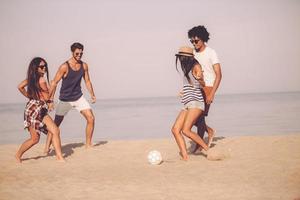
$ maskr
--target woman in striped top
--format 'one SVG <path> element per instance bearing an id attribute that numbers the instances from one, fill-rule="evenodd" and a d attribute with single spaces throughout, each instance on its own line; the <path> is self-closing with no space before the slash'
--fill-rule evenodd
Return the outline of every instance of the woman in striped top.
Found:
<path id="1" fill-rule="evenodd" d="M 181 101 L 183 105 L 183 108 L 180 112 L 172 128 L 172 132 L 178 145 L 180 150 L 180 154 L 183 160 L 188 160 L 188 156 L 185 141 L 183 135 L 189 138 L 195 142 L 199 145 L 203 147 L 203 149 L 207 151 L 209 148 L 205 142 L 195 133 L 191 130 L 196 121 L 201 114 L 204 110 L 204 100 L 202 95 L 201 88 L 204 84 L 203 80 L 202 69 L 200 65 L 194 57 L 193 53 L 193 49 L 189 47 L 181 47 L 178 54 L 176 54 L 176 70 L 178 60 L 180 61 L 181 67 L 183 74 L 183 88 L 181 92 Z"/>

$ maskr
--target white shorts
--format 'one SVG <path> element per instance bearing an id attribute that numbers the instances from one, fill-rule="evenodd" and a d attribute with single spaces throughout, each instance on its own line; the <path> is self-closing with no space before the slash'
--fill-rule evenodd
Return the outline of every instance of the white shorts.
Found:
<path id="1" fill-rule="evenodd" d="M 88 109 L 91 109 L 91 107 L 87 100 L 82 96 L 78 99 L 79 100 L 69 102 L 63 101 L 60 100 L 57 106 L 55 115 L 64 116 L 73 108 L 74 108 L 80 112 L 80 111 Z"/>

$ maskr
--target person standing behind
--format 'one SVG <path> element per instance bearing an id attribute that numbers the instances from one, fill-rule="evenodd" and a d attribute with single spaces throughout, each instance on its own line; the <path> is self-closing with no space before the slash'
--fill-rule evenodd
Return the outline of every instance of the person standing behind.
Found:
<path id="1" fill-rule="evenodd" d="M 89 73 L 89 68 L 87 64 L 81 60 L 83 54 L 84 46 L 79 43 L 73 43 L 71 46 L 72 57 L 67 61 L 60 66 L 51 84 L 50 95 L 51 93 L 51 100 L 53 100 L 55 94 L 56 88 L 61 79 L 62 83 L 60 91 L 59 102 L 56 109 L 55 118 L 55 122 L 58 127 L 63 121 L 65 115 L 73 108 L 77 110 L 83 115 L 87 122 L 86 129 L 86 148 L 92 147 L 92 139 L 94 128 L 95 122 L 95 118 L 90 105 L 83 95 L 81 88 L 81 81 L 83 77 L 87 88 L 91 96 L 91 103 L 96 103 L 96 98 L 90 78 Z M 45 153 L 48 153 L 51 143 L 51 136 L 48 136 L 45 148 Z"/>
<path id="2" fill-rule="evenodd" d="M 197 123 L 199 137 L 203 138 L 205 130 L 207 131 L 209 140 L 208 141 L 208 147 L 211 143 L 215 134 L 215 130 L 207 125 L 205 122 L 205 118 L 208 114 L 209 108 L 215 97 L 216 92 L 220 84 L 222 77 L 221 66 L 217 55 L 215 50 L 206 45 L 209 39 L 209 33 L 205 27 L 200 25 L 194 27 L 188 31 L 188 36 L 190 40 L 194 47 L 194 55 L 195 59 L 199 62 L 202 67 L 203 71 L 203 76 L 205 84 L 205 87 L 203 88 L 205 95 L 204 97 L 206 102 L 204 116 L 200 117 Z M 198 148 L 200 146 L 196 146 L 194 153 Z"/>

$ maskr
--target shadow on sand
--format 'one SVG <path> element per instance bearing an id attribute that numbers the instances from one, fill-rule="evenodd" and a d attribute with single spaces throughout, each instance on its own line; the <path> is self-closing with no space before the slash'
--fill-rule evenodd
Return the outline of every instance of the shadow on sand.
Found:
<path id="1" fill-rule="evenodd" d="M 74 153 L 74 149 L 79 148 L 84 146 L 84 143 L 80 142 L 82 143 L 74 143 L 66 144 L 62 146 L 62 152 L 64 156 L 65 159 Z M 31 160 L 37 160 L 43 158 L 49 157 L 51 156 L 55 156 L 55 151 L 53 150 L 51 150 L 48 154 L 40 156 L 31 157 L 22 159 L 22 161 Z M 94 143 L 94 148 L 95 147 L 107 144 L 109 142 L 107 141 L 100 141 L 95 144 Z"/>
<path id="2" fill-rule="evenodd" d="M 188 149 L 189 154 L 200 155 L 205 155 L 199 150 L 203 148 L 200 147 L 197 151 L 195 151 L 196 145 L 196 143 L 192 141 L 189 141 L 190 145 Z M 225 137 L 221 136 L 219 137 L 214 137 L 212 142 L 210 148 L 214 148 L 213 147 L 217 145 L 213 142 L 217 142 L 217 141 L 225 139 Z M 208 137 L 206 137 L 205 136 L 204 141 L 208 141 Z"/>
<path id="3" fill-rule="evenodd" d="M 83 144 L 85 143 L 71 143 L 69 144 L 63 145 L 62 148 L 62 153 L 64 154 L 64 158 L 66 158 L 74 153 L 74 149 L 79 148 L 85 145 Z M 97 142 L 97 143 L 92 146 L 94 147 L 98 147 L 96 146 L 104 145 L 108 143 L 108 141 L 101 141 Z M 51 153 L 53 152 L 54 154 L 53 150 Z"/>
<path id="4" fill-rule="evenodd" d="M 49 155 L 38 156 L 26 158 L 22 158 L 21 161 L 24 162 L 22 161 L 32 160 L 36 160 L 47 157 L 50 155 L 48 154 Z"/>

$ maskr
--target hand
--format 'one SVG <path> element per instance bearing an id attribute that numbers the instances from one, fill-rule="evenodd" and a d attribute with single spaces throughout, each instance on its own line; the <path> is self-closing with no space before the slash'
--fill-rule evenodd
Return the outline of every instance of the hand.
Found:
<path id="1" fill-rule="evenodd" d="M 213 94 L 209 94 L 206 98 L 206 102 L 207 104 L 211 104 L 212 103 L 214 99 L 214 95 Z"/>
<path id="2" fill-rule="evenodd" d="M 48 103 L 48 108 L 49 112 L 53 111 L 54 109 L 54 103 L 52 102 L 53 103 Z"/>
<path id="3" fill-rule="evenodd" d="M 203 79 L 200 79 L 199 82 L 202 87 L 205 87 L 205 83 Z"/>
<path id="4" fill-rule="evenodd" d="M 178 94 L 179 97 L 182 97 L 183 95 L 183 91 L 180 91 Z"/>
<path id="5" fill-rule="evenodd" d="M 91 102 L 93 105 L 96 101 L 96 97 L 95 96 L 91 96 Z"/>

